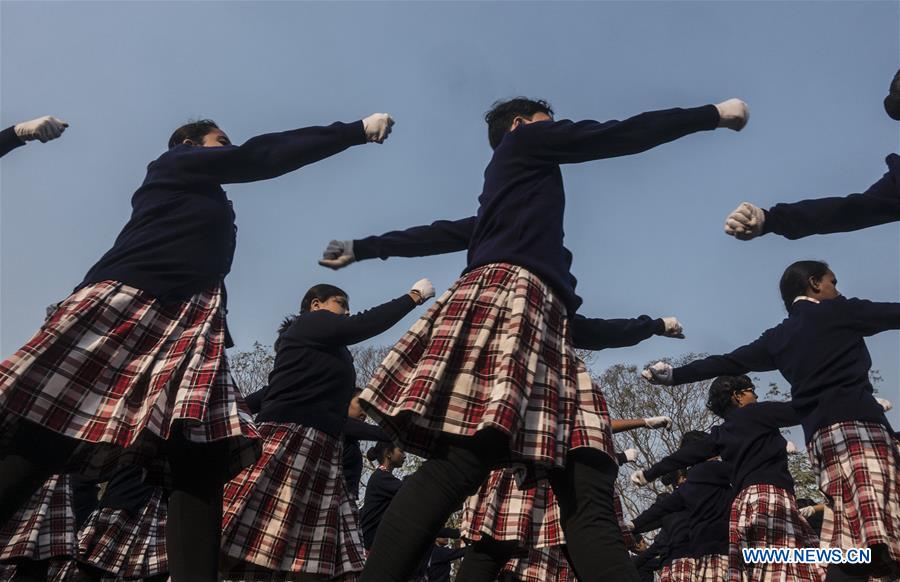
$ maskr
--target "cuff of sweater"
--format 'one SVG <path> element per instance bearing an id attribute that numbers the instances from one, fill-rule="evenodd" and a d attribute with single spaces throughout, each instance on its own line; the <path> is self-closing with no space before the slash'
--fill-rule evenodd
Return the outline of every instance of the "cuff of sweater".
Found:
<path id="1" fill-rule="evenodd" d="M 387 259 L 388 257 L 380 255 L 378 240 L 378 236 L 372 236 L 366 238 L 353 240 L 353 253 L 356 260 L 358 261 L 376 258 Z"/>
<path id="2" fill-rule="evenodd" d="M 719 126 L 720 116 L 718 109 L 715 105 L 710 104 L 705 106 L 694 108 L 690 110 L 696 115 L 696 121 L 699 127 L 703 130 L 714 130 Z"/>
<path id="3" fill-rule="evenodd" d="M 355 122 L 343 125 L 345 126 L 346 138 L 351 145 L 361 145 L 368 142 L 364 128 L 363 121 L 360 120 Z"/>
<path id="4" fill-rule="evenodd" d="M 666 330 L 665 329 L 665 323 L 662 318 L 658 318 L 653 321 L 653 331 L 654 335 L 664 335 Z"/>
<path id="5" fill-rule="evenodd" d="M 11 145 L 10 149 L 23 146 L 26 144 L 15 132 L 15 125 L 0 131 L 0 143 L 7 143 Z"/>

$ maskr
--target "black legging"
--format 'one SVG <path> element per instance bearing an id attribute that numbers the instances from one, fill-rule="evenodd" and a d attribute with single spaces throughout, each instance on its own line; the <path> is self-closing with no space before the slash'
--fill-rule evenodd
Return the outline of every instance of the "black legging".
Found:
<path id="1" fill-rule="evenodd" d="M 170 572 L 173 582 L 215 582 L 218 578 L 218 567 L 224 471 L 227 461 L 227 446 L 224 441 L 208 444 L 193 443 L 183 437 L 181 427 L 177 425 L 172 428 L 172 437 L 164 444 L 171 468 L 172 485 L 169 501 L 167 536 Z M 65 437 L 31 422 L 21 421 L 9 445 L 0 458 L 0 524 L 5 523 L 41 486 L 50 476 L 60 472 L 80 441 Z"/>
<path id="2" fill-rule="evenodd" d="M 423 553 L 452 512 L 483 483 L 492 468 L 505 457 L 508 447 L 508 437 L 496 431 L 483 431 L 471 438 L 447 439 L 434 458 L 427 460 L 416 473 L 407 479 L 387 510 L 379 528 L 361 577 L 362 582 L 403 582 L 409 578 Z M 559 502 L 562 527 L 568 543 L 568 552 L 577 576 L 584 582 L 603 581 L 639 582 L 637 572 L 628 557 L 615 514 L 613 498 L 613 489 L 618 467 L 606 454 L 590 449 L 578 449 L 568 455 L 565 469 L 552 472 L 550 481 Z"/>

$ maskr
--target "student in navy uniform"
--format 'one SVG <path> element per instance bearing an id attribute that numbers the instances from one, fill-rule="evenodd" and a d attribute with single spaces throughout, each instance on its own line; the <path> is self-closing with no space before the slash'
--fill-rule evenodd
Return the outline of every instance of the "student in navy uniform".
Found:
<path id="1" fill-rule="evenodd" d="M 808 453 L 822 493 L 829 499 L 828 509 L 834 529 L 823 532 L 822 545 L 835 548 L 867 547 L 873 550 L 873 564 L 860 568 L 834 564 L 829 567 L 829 576 L 845 575 L 854 580 L 865 576 L 900 575 L 900 446 L 884 413 L 890 403 L 876 399 L 868 375 L 872 362 L 863 338 L 888 330 L 900 328 L 900 304 L 843 298 L 836 288 L 837 279 L 826 263 L 815 261 L 799 261 L 786 268 L 780 283 L 781 296 L 789 315 L 782 323 L 764 332 L 757 340 L 726 355 L 708 357 L 677 368 L 658 361 L 642 373 L 652 383 L 675 385 L 726 375 L 734 376 L 753 371 L 779 370 L 791 385 L 792 403 L 804 430 Z"/>
<path id="2" fill-rule="evenodd" d="M 632 475 L 633 483 L 642 486 L 673 470 L 687 467 L 718 455 L 733 467 L 731 481 L 735 495 L 729 521 L 729 567 L 731 578 L 754 582 L 788 579 L 798 581 L 819 582 L 825 574 L 817 565 L 796 563 L 744 564 L 741 552 L 742 548 L 774 547 L 803 548 L 818 546 L 819 540 L 800 513 L 794 495 L 794 481 L 789 471 L 787 444 L 779 429 L 797 425 L 801 422 L 790 402 L 758 402 L 754 385 L 748 376 L 720 376 L 710 384 L 707 408 L 725 421 L 720 425 L 713 427 L 708 438 L 687 445 L 648 468 Z"/>
<path id="3" fill-rule="evenodd" d="M 389 442 L 391 438 L 379 426 L 363 421 L 366 417 L 365 413 L 359 405 L 359 394 L 362 390 L 357 388 L 350 402 L 348 413 L 348 417 L 343 429 L 343 461 L 344 473 L 347 489 L 353 499 L 358 499 L 360 482 L 363 469 L 363 455 L 360 448 L 360 441 Z"/>
<path id="4" fill-rule="evenodd" d="M 67 127 L 67 123 L 52 116 L 45 116 L 20 123 L 0 131 L 0 157 L 4 156 L 12 150 L 25 145 L 28 141 L 37 140 L 44 143 L 60 137 Z"/>
<path id="5" fill-rule="evenodd" d="M 435 294 L 428 279 L 421 279 L 407 293 L 367 311 L 349 317 L 349 297 L 345 291 L 325 283 L 310 288 L 301 301 L 300 313 L 278 337 L 274 364 L 256 421 L 263 440 L 263 454 L 256 464 L 247 468 L 225 486 L 222 553 L 231 559 L 235 573 L 286 573 L 293 576 L 302 574 L 335 578 L 361 571 L 364 559 L 355 500 L 348 492 L 343 473 L 342 435 L 356 384 L 356 370 L 348 346 L 378 336 Z"/>
<path id="6" fill-rule="evenodd" d="M 454 561 L 462 559 L 465 554 L 465 549 L 461 547 L 454 547 L 450 542 L 450 538 L 444 537 L 438 537 L 431 549 L 427 562 L 426 578 L 427 582 L 450 582 L 452 565 Z M 456 530 L 456 540 L 459 539 L 459 531 Z"/>
<path id="7" fill-rule="evenodd" d="M 7 436 L 5 454 L 0 461 L 0 522 L 6 521 L 50 475 L 63 471 L 83 474 L 89 478 L 108 478 L 119 465 L 139 463 L 150 469 L 153 479 L 171 483 L 169 543 L 173 582 L 217 580 L 223 483 L 259 456 L 258 434 L 244 408 L 229 372 L 225 349 L 228 345 L 224 280 L 231 267 L 236 241 L 235 215 L 221 184 L 257 181 L 277 177 L 369 141 L 382 141 L 390 128 L 390 117 L 379 114 L 353 123 L 339 123 L 257 136 L 236 147 L 213 121 L 194 122 L 178 128 L 169 139 L 169 149 L 148 166 L 146 178 L 132 197 L 132 215 L 111 248 L 89 271 L 72 295 L 61 303 L 31 340 L 0 366 L 0 427 Z"/>
<path id="8" fill-rule="evenodd" d="M 695 561 L 690 555 L 690 545 L 689 512 L 685 510 L 674 512 L 661 511 L 661 508 L 673 493 L 664 492 L 659 494 L 653 504 L 633 520 L 630 525 L 633 532 L 647 532 L 659 529 L 660 544 L 658 548 L 659 564 L 659 582 L 665 582 L 690 578 L 694 571 Z M 686 482 L 686 471 L 677 471 L 667 481 L 675 492 Z"/>
<path id="9" fill-rule="evenodd" d="M 900 156 L 893 153 L 886 157 L 887 173 L 864 192 L 845 196 L 810 199 L 792 203 L 781 203 L 765 210 L 751 203 L 743 202 L 725 220 L 725 232 L 741 240 L 749 240 L 768 233 L 774 233 L 790 239 L 799 239 L 810 235 L 852 231 L 898 221 L 900 216 Z M 885 110 L 892 119 L 900 121 L 900 71 L 897 71 L 890 86 L 888 95 L 884 100 Z"/>
<path id="10" fill-rule="evenodd" d="M 615 521 L 612 492 L 617 470 L 608 423 L 599 419 L 605 407 L 602 393 L 595 393 L 572 347 L 569 323 L 581 304 L 570 269 L 573 255 L 563 245 L 564 192 L 560 165 L 639 153 L 698 131 L 719 127 L 742 128 L 748 118 L 746 106 L 737 100 L 691 109 L 675 109 L 645 113 L 620 122 L 554 120 L 548 103 L 521 98 L 496 103 L 486 116 L 493 156 L 487 168 L 477 216 L 355 241 L 331 241 L 320 263 L 337 269 L 359 259 L 395 256 L 423 256 L 467 250 L 467 266 L 461 278 L 396 346 L 360 398 L 365 409 L 406 451 L 428 458 L 393 504 L 372 550 L 363 579 L 404 581 L 451 512 L 480 486 L 492 469 L 517 461 L 527 467 L 526 482 L 549 470 L 560 495 L 570 552 L 580 579 L 637 580 Z M 610 544 L 597 544 L 596 539 L 610 539 Z"/>
<path id="11" fill-rule="evenodd" d="M 368 480 L 362 508 L 360 512 L 360 525 L 365 549 L 369 550 L 374 542 L 375 536 L 387 509 L 394 497 L 403 485 L 403 481 L 392 473 L 403 466 L 406 456 L 404 451 L 390 442 L 379 442 L 366 452 L 366 458 L 376 466 Z"/>

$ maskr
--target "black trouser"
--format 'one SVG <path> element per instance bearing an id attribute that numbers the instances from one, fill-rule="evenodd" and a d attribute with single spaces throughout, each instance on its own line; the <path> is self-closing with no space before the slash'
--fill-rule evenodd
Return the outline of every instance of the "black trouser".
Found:
<path id="1" fill-rule="evenodd" d="M 483 431 L 471 439 L 448 439 L 434 457 L 425 462 L 415 474 L 408 478 L 390 505 L 379 527 L 361 578 L 365 582 L 403 582 L 409 578 L 421 556 L 452 512 L 485 481 L 490 471 L 507 454 L 508 438 L 497 431 Z M 568 455 L 565 469 L 553 472 L 550 481 L 560 507 L 561 522 L 568 544 L 568 553 L 578 576 L 583 582 L 600 581 L 638 582 L 637 572 L 628 557 L 614 511 L 613 489 L 618 467 L 606 454 L 588 449 L 578 449 Z"/>
<path id="2" fill-rule="evenodd" d="M 171 575 L 174 582 L 215 582 L 218 578 L 218 568 L 224 471 L 227 461 L 227 445 L 222 441 L 210 444 L 193 443 L 184 438 L 180 426 L 175 426 L 165 448 L 170 464 L 172 479 L 167 526 L 167 547 Z M 41 486 L 51 476 L 59 472 L 80 442 L 58 434 L 33 423 L 21 421 L 13 438 L 0 459 L 0 524 L 6 523 L 12 516 Z"/>

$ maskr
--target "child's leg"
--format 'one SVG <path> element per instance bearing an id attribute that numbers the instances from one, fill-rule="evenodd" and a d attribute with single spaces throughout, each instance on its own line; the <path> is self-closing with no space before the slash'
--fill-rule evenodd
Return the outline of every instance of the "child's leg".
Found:
<path id="1" fill-rule="evenodd" d="M 377 530 L 376 537 L 361 577 L 361 581 L 380 582 L 404 582 L 409 579 L 424 554 L 447 519 L 462 503 L 466 497 L 474 493 L 508 451 L 508 437 L 502 432 L 485 430 L 470 438 L 448 440 L 438 455 L 426 461 L 418 471 L 407 479 L 389 506 Z"/>
<path id="2" fill-rule="evenodd" d="M 597 450 L 582 448 L 569 453 L 565 468 L 551 473 L 550 482 L 559 503 L 561 522 L 566 538 L 568 556 L 579 580 L 583 582 L 604 581 L 638 582 L 639 578 L 636 570 L 629 558 L 615 512 L 613 493 L 618 467 L 608 456 Z"/>

